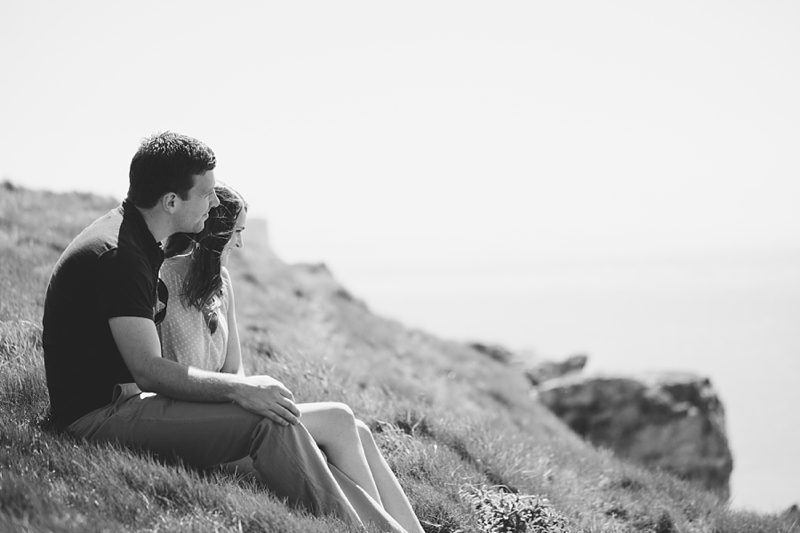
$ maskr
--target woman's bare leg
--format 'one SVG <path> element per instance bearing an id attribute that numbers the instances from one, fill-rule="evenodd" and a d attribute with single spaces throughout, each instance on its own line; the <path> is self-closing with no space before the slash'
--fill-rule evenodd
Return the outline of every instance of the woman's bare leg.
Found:
<path id="1" fill-rule="evenodd" d="M 345 404 L 337 402 L 298 403 L 297 405 L 301 412 L 301 421 L 325 454 L 329 462 L 334 465 L 363 489 L 377 502 L 382 505 L 382 500 L 363 447 L 352 410 Z"/>
<path id="2" fill-rule="evenodd" d="M 361 421 L 356 419 L 351 410 L 346 404 L 335 402 L 298 403 L 301 414 L 301 420 L 326 455 L 329 461 L 361 487 L 410 533 L 424 533 L 422 528 L 405 493 L 381 453 L 368 427 Z"/>
<path id="3" fill-rule="evenodd" d="M 424 533 L 421 526 L 406 495 L 388 464 L 380 451 L 368 426 L 360 420 L 356 420 L 356 425 L 365 455 L 379 492 L 385 509 L 394 519 L 410 533 Z"/>

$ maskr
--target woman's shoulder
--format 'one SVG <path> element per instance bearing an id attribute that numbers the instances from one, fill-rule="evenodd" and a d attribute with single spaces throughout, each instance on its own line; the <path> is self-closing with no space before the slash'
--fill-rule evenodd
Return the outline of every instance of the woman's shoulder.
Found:
<path id="1" fill-rule="evenodd" d="M 227 268 L 228 267 L 222 266 L 220 271 L 221 277 L 223 281 L 229 284 L 231 284 L 231 279 L 230 274 Z"/>
<path id="2" fill-rule="evenodd" d="M 168 259 L 162 263 L 159 272 L 159 277 L 169 286 L 178 286 L 182 281 L 183 277 L 179 271 L 175 268 L 176 264 Z"/>
<path id="3" fill-rule="evenodd" d="M 233 286 L 230 274 L 227 268 L 223 266 L 220 272 L 223 283 L 222 290 L 223 297 L 227 302 L 231 302 L 233 300 L 234 296 Z"/>
<path id="4" fill-rule="evenodd" d="M 161 265 L 161 271 L 173 273 L 182 279 L 185 276 L 188 269 L 189 259 L 185 256 L 173 256 L 175 257 L 166 258 Z"/>

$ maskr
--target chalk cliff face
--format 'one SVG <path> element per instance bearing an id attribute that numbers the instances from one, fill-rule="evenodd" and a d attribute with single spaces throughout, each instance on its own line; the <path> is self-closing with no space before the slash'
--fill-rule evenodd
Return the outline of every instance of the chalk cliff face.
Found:
<path id="1" fill-rule="evenodd" d="M 539 400 L 576 432 L 594 444 L 611 449 L 617 455 L 650 467 L 665 469 L 684 479 L 696 481 L 725 499 L 729 498 L 729 481 L 733 462 L 726 435 L 723 406 L 708 378 L 693 375 L 672 373 L 633 377 L 611 376 L 571 376 L 548 380 L 540 384 L 537 391 Z"/>

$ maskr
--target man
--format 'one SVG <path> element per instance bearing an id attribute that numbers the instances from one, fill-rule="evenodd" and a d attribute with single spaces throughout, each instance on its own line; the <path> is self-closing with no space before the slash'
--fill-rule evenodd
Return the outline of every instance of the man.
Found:
<path id="1" fill-rule="evenodd" d="M 55 267 L 45 296 L 43 343 L 52 420 L 59 428 L 92 441 L 115 441 L 163 455 L 180 457 L 192 466 L 209 467 L 250 457 L 261 480 L 280 497 L 319 513 L 333 513 L 352 523 L 360 522 L 307 430 L 298 422 L 299 412 L 290 391 L 270 376 L 244 376 L 201 371 L 162 358 L 156 324 L 163 316 L 169 295 L 157 276 L 164 257 L 159 242 L 178 232 L 200 232 L 211 208 L 220 204 L 214 192 L 216 159 L 212 151 L 199 140 L 169 132 L 145 139 L 131 161 L 129 194 L 121 206 L 91 224 L 68 246 Z"/>

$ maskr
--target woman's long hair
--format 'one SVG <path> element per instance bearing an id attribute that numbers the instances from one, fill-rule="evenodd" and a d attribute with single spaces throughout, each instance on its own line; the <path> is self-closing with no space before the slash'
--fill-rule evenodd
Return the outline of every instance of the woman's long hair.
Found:
<path id="1" fill-rule="evenodd" d="M 242 211 L 246 211 L 248 206 L 240 194 L 228 186 L 219 184 L 215 188 L 215 192 L 220 202 L 219 206 L 212 208 L 201 232 L 192 234 L 186 233 L 176 233 L 168 239 L 165 250 L 165 257 L 170 257 L 190 253 L 192 256 L 180 296 L 182 303 L 187 307 L 192 306 L 203 312 L 203 307 L 216 295 L 220 294 L 223 283 L 221 275 L 221 260 L 223 249 L 233 236 L 237 219 Z"/>

